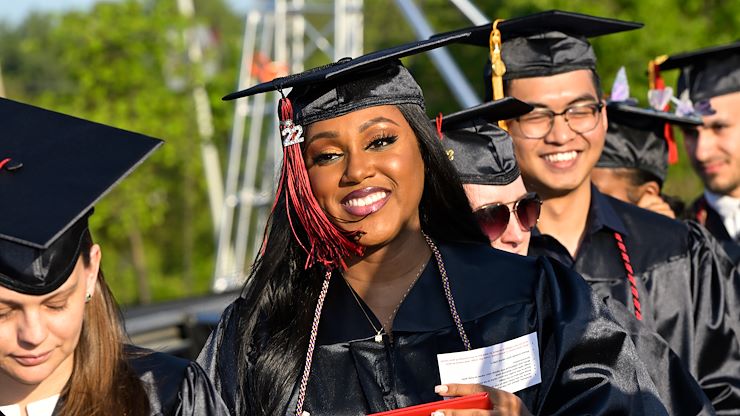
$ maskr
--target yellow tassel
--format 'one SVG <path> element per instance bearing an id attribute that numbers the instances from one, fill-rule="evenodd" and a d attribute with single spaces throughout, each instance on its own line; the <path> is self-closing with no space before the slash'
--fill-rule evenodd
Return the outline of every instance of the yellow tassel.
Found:
<path id="1" fill-rule="evenodd" d="M 489 43 L 492 74 L 493 100 L 498 100 L 504 98 L 503 81 L 503 76 L 506 71 L 506 67 L 501 55 L 501 35 L 497 26 L 504 19 L 498 19 L 493 22 Z M 497 123 L 503 130 L 508 130 L 505 120 L 501 120 Z"/>
<path id="2" fill-rule="evenodd" d="M 661 55 L 652 60 L 648 64 L 648 73 L 649 89 L 656 89 L 657 68 L 668 59 L 668 55 Z"/>

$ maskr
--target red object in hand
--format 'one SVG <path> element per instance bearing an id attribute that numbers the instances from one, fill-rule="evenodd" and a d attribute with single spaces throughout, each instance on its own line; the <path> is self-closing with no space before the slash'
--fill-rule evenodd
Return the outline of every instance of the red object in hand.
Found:
<path id="1" fill-rule="evenodd" d="M 488 393 L 484 392 L 455 398 L 447 400 L 443 400 L 384 412 L 371 414 L 367 416 L 429 416 L 433 411 L 444 409 L 470 409 L 491 410 L 492 408 Z"/>

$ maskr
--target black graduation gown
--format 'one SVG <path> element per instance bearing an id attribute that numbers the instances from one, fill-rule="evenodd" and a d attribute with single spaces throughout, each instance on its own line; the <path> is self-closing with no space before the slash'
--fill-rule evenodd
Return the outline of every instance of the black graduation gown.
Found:
<path id="1" fill-rule="evenodd" d="M 157 352 L 147 351 L 148 352 L 130 360 L 130 364 L 145 385 L 150 403 L 151 415 L 196 416 L 228 416 L 229 413 L 223 401 L 205 372 L 197 363 L 167 354 Z"/>
<path id="2" fill-rule="evenodd" d="M 138 375 L 144 385 L 149 399 L 151 416 L 230 416 L 226 406 L 204 371 L 197 363 L 167 354 L 151 351 L 136 347 L 127 346 L 127 352 L 132 353 L 128 363 Z M 55 409 L 54 416 L 61 415 Z M 57 405 L 57 410 L 61 404 L 61 400 Z"/>
<path id="3" fill-rule="evenodd" d="M 604 195 L 592 186 L 592 195 L 585 235 L 575 259 L 571 257 L 565 248 L 552 236 L 540 234 L 535 230 L 530 241 L 530 255 L 549 255 L 581 274 L 599 296 L 611 298 L 627 306 L 630 312 L 634 313 L 630 286 L 626 277 L 625 267 L 614 236 L 615 231 L 622 234 L 634 272 L 640 297 L 643 324 L 664 338 L 689 369 L 713 404 L 718 414 L 740 414 L 740 327 L 738 295 L 740 287 L 737 272 L 716 241 L 699 225 L 693 222 L 680 222 Z M 652 368 L 654 373 L 662 370 Z"/>
<path id="4" fill-rule="evenodd" d="M 507 341 L 533 332 L 537 334 L 543 382 L 515 393 L 533 414 L 563 415 L 588 414 L 660 415 L 667 414 L 625 331 L 617 324 L 579 276 L 543 258 L 531 259 L 495 250 L 485 245 L 447 245 L 439 244 L 457 308 L 473 348 L 479 348 Z M 383 344 L 374 341 L 374 331 L 346 285 L 338 274 L 332 277 L 322 315 L 304 409 L 312 415 L 361 415 L 440 400 L 433 387 L 440 383 L 436 354 L 463 351 L 464 347 L 451 317 L 436 264 L 432 259 L 400 307 L 393 324 L 393 343 L 385 335 Z M 243 298 L 238 298 L 225 312 L 198 359 L 214 382 L 233 414 L 248 414 L 241 407 L 236 393 L 244 380 L 237 379 L 234 345 L 242 341 L 235 322 L 246 306 Z M 297 394 L 297 381 L 291 398 L 286 397 L 285 415 L 294 413 Z M 370 318 L 375 318 L 365 305 Z"/>
<path id="5" fill-rule="evenodd" d="M 732 238 L 727 231 L 720 215 L 707 203 L 706 199 L 702 194 L 692 205 L 688 214 L 688 218 L 695 220 L 705 227 L 721 244 L 735 265 L 740 265 L 740 242 Z"/>

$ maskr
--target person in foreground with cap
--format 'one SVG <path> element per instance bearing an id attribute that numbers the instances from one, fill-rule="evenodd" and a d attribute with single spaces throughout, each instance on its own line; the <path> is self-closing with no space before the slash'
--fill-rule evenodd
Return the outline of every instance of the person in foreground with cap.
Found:
<path id="1" fill-rule="evenodd" d="M 227 410 L 204 372 L 197 364 L 167 355 L 124 345 L 125 337 L 117 306 L 100 269 L 101 248 L 93 242 L 88 226 L 93 204 L 161 144 L 159 140 L 0 98 L 0 117 L 3 121 L 3 136 L 0 140 L 0 187 L 5 203 L 0 205 L 0 416 L 102 415 L 229 415 Z"/>
<path id="2" fill-rule="evenodd" d="M 740 265 L 740 42 L 720 46 L 674 55 L 654 62 L 656 72 L 677 68 L 682 69 L 678 89 L 680 95 L 688 95 L 687 103 L 690 109 L 704 120 L 702 126 L 684 128 L 684 143 L 693 167 L 703 181 L 705 188 L 704 194 L 692 204 L 690 215 L 708 229 L 721 243 L 736 265 Z"/>
<path id="3" fill-rule="evenodd" d="M 512 198 L 512 176 L 521 180 L 514 155 L 512 139 L 504 130 L 495 125 L 498 121 L 512 118 L 528 113 L 531 107 L 516 99 L 508 97 L 503 99 L 489 102 L 438 118 L 441 122 L 438 129 L 444 137 L 443 143 L 448 155 L 455 155 L 450 159 L 464 182 L 483 182 L 490 185 L 474 185 L 484 187 L 485 191 L 476 193 L 486 196 L 485 205 L 506 208 L 506 221 L 501 220 L 502 215 L 489 215 L 481 216 L 474 210 L 482 229 L 489 237 L 495 248 L 527 256 L 529 236 L 538 218 L 541 201 L 537 201 L 536 205 L 530 205 L 526 197 L 516 202 L 514 210 L 519 224 L 513 224 L 506 206 L 498 203 Z M 628 332 L 637 349 L 638 355 L 650 375 L 667 410 L 672 416 L 710 415 L 714 414 L 712 404 L 676 354 L 670 348 L 667 342 L 636 319 L 622 303 L 608 297 L 603 299 L 612 315 Z M 488 231 L 506 229 L 505 233 L 518 233 L 525 242 L 524 247 L 513 244 L 502 244 Z M 528 195 L 522 183 L 520 190 L 513 188 L 520 195 Z M 469 199 L 471 194 L 465 184 Z"/>
<path id="4" fill-rule="evenodd" d="M 492 249 L 479 229 L 458 178 L 425 114 L 422 91 L 398 58 L 449 44 L 455 36 L 395 47 L 271 81 L 225 97 L 236 98 L 262 92 L 293 88 L 279 106 L 284 152 L 283 168 L 265 242 L 241 297 L 228 307 L 198 359 L 212 378 L 234 415 L 364 415 L 438 401 L 443 397 L 488 393 L 486 403 L 452 411 L 453 400 L 432 405 L 425 415 L 560 414 L 667 414 L 625 333 L 591 297 L 589 287 L 574 274 L 545 259 L 529 259 Z M 513 367 L 480 361 L 488 354 L 502 354 L 519 363 Z"/>
<path id="5" fill-rule="evenodd" d="M 438 133 L 442 137 L 446 154 L 459 175 L 474 214 L 484 234 L 488 237 L 492 247 L 522 255 L 527 255 L 530 234 L 537 222 L 542 202 L 537 194 L 526 190 L 514 157 L 511 138 L 506 132 L 495 125 L 495 121 L 509 119 L 529 112 L 534 108 L 514 98 L 506 98 L 501 100 L 493 101 L 438 118 Z M 480 120 L 490 121 L 485 123 Z"/>
<path id="6" fill-rule="evenodd" d="M 600 297 L 610 297 L 626 306 L 635 318 L 664 338 L 689 369 L 718 412 L 732 413 L 740 411 L 740 337 L 737 331 L 736 271 L 726 269 L 721 259 L 723 255 L 701 226 L 681 223 L 601 194 L 590 182 L 591 172 L 601 153 L 607 129 L 607 118 L 596 68 L 596 58 L 587 38 L 637 28 L 640 24 L 559 11 L 551 11 L 499 22 L 494 25 L 494 37 L 502 42 L 493 45 L 491 82 L 500 92 L 533 105 L 536 110 L 508 122 L 518 163 L 528 190 L 537 192 L 544 200 L 539 222 L 530 239 L 530 254 L 551 256 L 582 275 Z M 468 42 L 488 47 L 492 29 L 489 25 L 472 29 L 479 33 Z"/>
<path id="7" fill-rule="evenodd" d="M 662 111 L 641 108 L 625 102 L 609 102 L 607 106 L 608 114 L 608 127 L 604 147 L 600 157 L 591 175 L 592 182 L 604 194 L 675 219 L 683 213 L 683 208 L 667 197 L 660 193 L 668 171 L 668 147 L 665 135 L 666 124 L 685 127 L 701 125 L 701 120 L 695 117 L 688 117 Z"/>

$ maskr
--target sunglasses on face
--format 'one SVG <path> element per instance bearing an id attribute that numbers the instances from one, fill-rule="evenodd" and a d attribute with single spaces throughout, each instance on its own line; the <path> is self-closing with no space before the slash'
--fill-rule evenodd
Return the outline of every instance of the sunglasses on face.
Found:
<path id="1" fill-rule="evenodd" d="M 508 226 L 510 219 L 510 215 L 515 215 L 522 231 L 531 231 L 537 223 L 540 213 L 542 201 L 535 192 L 529 192 L 519 200 L 506 203 L 497 203 L 483 206 L 475 210 L 474 214 L 483 232 L 489 237 L 490 241 L 494 241 L 502 236 Z M 508 206 L 513 204 L 511 211 Z"/>

